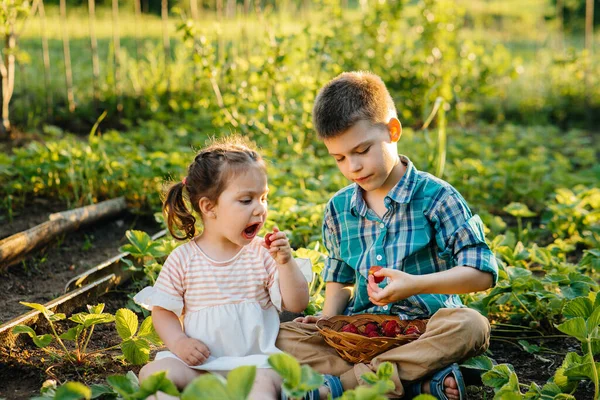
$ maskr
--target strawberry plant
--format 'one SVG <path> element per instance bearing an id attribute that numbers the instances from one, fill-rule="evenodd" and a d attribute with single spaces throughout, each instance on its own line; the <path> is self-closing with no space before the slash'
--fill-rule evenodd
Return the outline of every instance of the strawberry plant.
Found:
<path id="1" fill-rule="evenodd" d="M 55 323 L 67 319 L 64 313 L 57 314 L 40 304 L 22 302 L 21 304 L 38 310 L 46 319 L 50 327 L 52 334 L 37 335 L 31 327 L 24 325 L 19 325 L 13 328 L 12 332 L 16 335 L 24 333 L 31 337 L 35 345 L 59 359 L 65 359 L 71 362 L 81 363 L 93 356 L 100 354 L 105 354 L 110 350 L 120 347 L 125 359 L 132 364 L 144 364 L 149 360 L 150 345 L 161 345 L 161 341 L 154 329 L 151 317 L 147 317 L 142 323 L 138 331 L 138 319 L 136 314 L 127 309 L 119 309 L 115 315 L 103 312 L 105 304 L 99 304 L 95 306 L 87 306 L 89 312 L 83 312 L 72 315 L 68 320 L 75 322 L 76 326 L 69 328 L 65 333 L 58 335 Z M 87 350 L 95 325 L 115 322 L 116 329 L 122 341 L 117 345 L 89 352 Z M 54 348 L 48 347 L 54 339 L 62 349 L 62 353 Z M 63 341 L 73 342 L 74 350 L 69 350 Z"/>

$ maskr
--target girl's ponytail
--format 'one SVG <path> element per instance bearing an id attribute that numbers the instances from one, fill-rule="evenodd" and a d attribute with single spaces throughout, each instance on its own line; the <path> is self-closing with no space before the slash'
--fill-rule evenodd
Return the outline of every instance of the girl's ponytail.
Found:
<path id="1" fill-rule="evenodd" d="M 163 206 L 163 212 L 167 217 L 167 226 L 173 238 L 180 240 L 185 240 L 193 238 L 195 235 L 195 225 L 196 219 L 186 206 L 183 192 L 184 186 L 183 182 L 179 182 L 174 184 L 168 189 Z M 184 236 L 178 236 L 176 232 L 181 232 L 185 234 Z"/>

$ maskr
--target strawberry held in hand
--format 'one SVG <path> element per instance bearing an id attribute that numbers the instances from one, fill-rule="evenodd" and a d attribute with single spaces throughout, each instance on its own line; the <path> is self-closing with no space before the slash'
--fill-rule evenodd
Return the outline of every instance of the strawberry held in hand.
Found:
<path id="1" fill-rule="evenodd" d="M 383 281 L 386 278 L 383 276 L 375 276 L 374 273 L 382 269 L 384 267 L 378 266 L 371 266 L 368 273 L 369 275 L 373 275 L 375 283 L 377 283 L 377 284 Z"/>
<path id="2" fill-rule="evenodd" d="M 268 249 L 269 248 L 270 248 L 273 241 L 272 236 L 279 231 L 277 227 L 273 227 L 273 232 L 269 233 L 266 234 L 264 238 L 265 239 L 265 243 Z"/>

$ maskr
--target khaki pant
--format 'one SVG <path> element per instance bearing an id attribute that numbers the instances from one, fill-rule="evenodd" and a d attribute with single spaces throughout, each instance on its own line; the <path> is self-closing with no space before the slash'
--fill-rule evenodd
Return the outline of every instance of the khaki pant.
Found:
<path id="1" fill-rule="evenodd" d="M 314 324 L 305 324 L 294 322 L 282 323 L 276 344 L 278 348 L 294 356 L 303 364 L 307 364 L 318 372 L 340 376 L 344 390 L 350 390 L 361 384 L 365 384 L 361 377 L 365 373 L 377 370 L 378 365 L 386 361 L 391 362 L 394 367 L 393 381 L 397 387 L 391 395 L 401 397 L 406 393 L 402 383 L 418 380 L 454 362 L 459 362 L 482 353 L 489 347 L 490 327 L 489 321 L 475 310 L 464 308 L 440 309 L 432 316 L 423 335 L 417 340 L 390 350 L 377 356 L 368 364 L 361 363 L 354 365 L 343 360 L 334 349 L 327 345 Z"/>

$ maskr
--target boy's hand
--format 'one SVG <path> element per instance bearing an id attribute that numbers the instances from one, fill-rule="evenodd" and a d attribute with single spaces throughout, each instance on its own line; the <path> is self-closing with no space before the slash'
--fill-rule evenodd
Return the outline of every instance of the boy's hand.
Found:
<path id="1" fill-rule="evenodd" d="M 275 261 L 279 264 L 287 264 L 292 258 L 292 250 L 288 240 L 287 235 L 283 232 L 279 231 L 277 227 L 274 227 L 273 232 L 268 234 L 268 245 L 267 243 L 267 239 L 262 243 L 263 247 L 267 248 L 269 252 Z M 267 238 L 267 235 L 264 237 Z"/>
<path id="2" fill-rule="evenodd" d="M 368 277 L 368 284 L 367 288 L 369 299 L 374 305 L 382 306 L 400 300 L 405 299 L 418 293 L 417 286 L 417 277 L 413 275 L 405 273 L 405 272 L 387 268 L 383 268 Z M 381 276 L 389 278 L 389 284 L 384 288 L 380 288 L 375 282 L 374 276 Z"/>
<path id="3" fill-rule="evenodd" d="M 185 336 L 178 340 L 170 350 L 182 360 L 190 366 L 202 365 L 210 355 L 210 352 L 207 346 L 199 340 Z"/>

